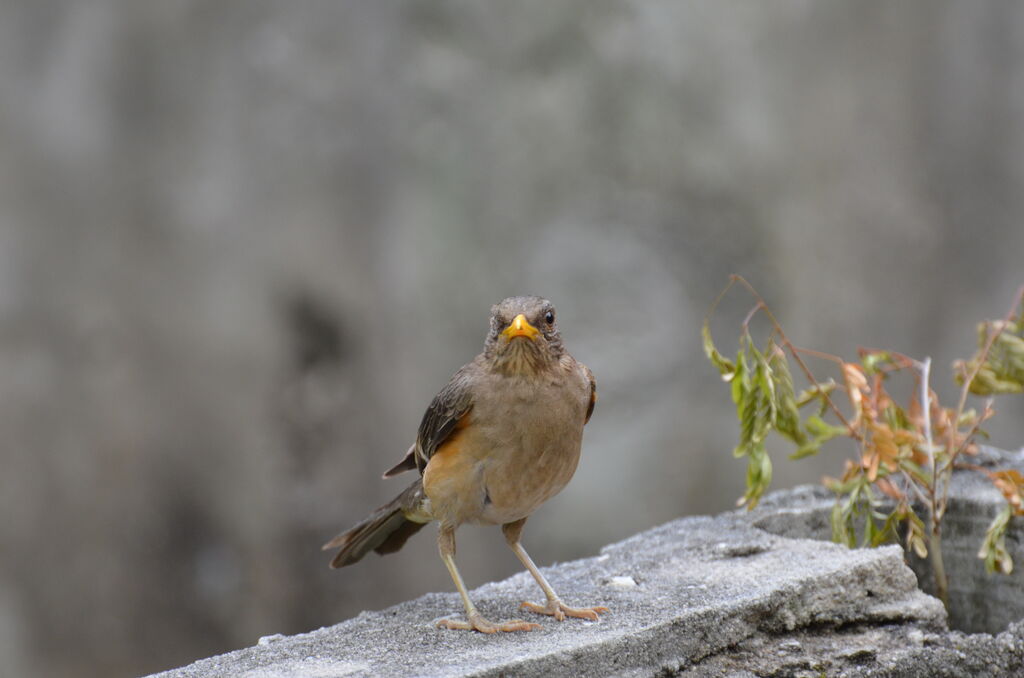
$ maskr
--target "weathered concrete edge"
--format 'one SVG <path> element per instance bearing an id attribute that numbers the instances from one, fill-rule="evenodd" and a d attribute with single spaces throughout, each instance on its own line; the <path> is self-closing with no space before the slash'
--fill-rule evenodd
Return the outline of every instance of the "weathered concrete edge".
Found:
<path id="1" fill-rule="evenodd" d="M 1015 675 L 1006 668 L 1022 654 L 1021 623 L 998 635 L 949 633 L 939 603 L 921 593 L 897 546 L 856 552 L 805 537 L 828 538 L 828 515 L 834 499 L 823 487 L 807 486 L 768 495 L 756 511 L 678 519 L 603 548 L 599 556 L 544 569 L 566 599 L 600 602 L 607 592 L 594 582 L 627 573 L 651 579 L 649 590 L 636 589 L 638 602 L 655 607 L 667 595 L 674 608 L 647 624 L 643 614 L 625 615 L 621 595 L 614 614 L 599 624 L 567 624 L 517 638 L 483 638 L 476 634 L 440 633 L 429 627 L 429 616 L 454 612 L 459 606 L 456 594 L 430 594 L 380 612 L 365 613 L 335 626 L 215 657 L 161 675 L 168 678 L 244 675 L 250 678 L 307 675 L 374 675 L 372 661 L 360 654 L 360 642 L 402 648 L 409 661 L 387 665 L 390 674 L 444 676 L 567 675 L 566 666 L 588 674 L 647 675 L 665 669 L 665 675 L 694 675 L 723 666 L 749 671 L 735 660 L 752 656 L 750 647 L 779 647 L 801 636 L 809 647 L 825 648 L 818 664 L 839 661 L 843 675 L 923 675 L 916 666 L 943 667 L 939 675 L 962 676 L 981 666 L 995 675 Z M 504 611 L 533 584 L 523 573 L 501 582 L 488 583 L 472 592 L 481 607 Z M 989 484 L 963 477 L 954 482 L 952 505 L 963 505 L 973 515 L 1001 501 Z M 859 634 L 880 640 L 879 665 L 868 673 L 844 663 L 842 642 Z M 754 594 L 738 598 L 722 581 L 751 573 L 773 580 Z M 708 599 L 678 589 L 702 588 L 690 571 L 702 568 L 715 571 Z M 807 577 L 792 577 L 787 567 L 801 568 L 804 557 L 836 566 L 824 576 L 820 568 Z M 660 566 L 673 559 L 685 561 L 685 567 L 658 574 Z M 928 638 L 926 643 L 909 647 L 899 644 L 899 639 Z M 994 458 L 992 463 L 1021 462 L 1011 453 Z M 748 567 L 763 559 L 768 570 Z M 865 594 L 872 588 L 882 592 L 881 598 Z"/>
<path id="2" fill-rule="evenodd" d="M 913 573 L 903 564 L 900 547 L 888 546 L 868 551 L 879 556 L 878 560 L 854 565 L 850 570 L 842 571 L 830 590 L 855 590 L 882 570 L 889 569 L 905 588 L 905 596 L 882 599 L 871 605 L 852 605 L 827 618 L 805 611 L 821 609 L 809 601 L 824 590 L 808 584 L 817 583 L 815 578 L 808 578 L 772 595 L 769 600 L 749 606 L 741 602 L 729 605 L 709 606 L 626 637 L 618 637 L 569 648 L 540 657 L 511 662 L 502 666 L 467 674 L 467 678 L 498 678 L 510 675 L 535 676 L 554 675 L 567 665 L 579 665 L 582 658 L 613 657 L 616 662 L 608 665 L 609 675 L 647 676 L 658 673 L 662 667 L 697 665 L 759 635 L 777 636 L 822 625 L 830 629 L 846 624 L 869 625 L 906 624 L 930 632 L 946 632 L 945 611 L 940 602 L 917 589 Z"/>
<path id="3" fill-rule="evenodd" d="M 528 640 L 488 639 L 482 655 L 476 634 L 454 634 L 435 631 L 416 637 L 422 630 L 424 609 L 442 612 L 457 600 L 454 594 L 431 594 L 377 613 L 365 613 L 335 626 L 208 659 L 162 674 L 163 678 L 224 675 L 281 676 L 301 675 L 301 658 L 323 658 L 331 675 L 373 675 L 370 665 L 359 661 L 357 639 L 369 631 L 379 636 L 404 632 L 407 645 L 425 653 L 423 642 L 443 643 L 462 660 L 450 665 L 426 669 L 423 665 L 389 666 L 407 675 L 497 675 L 510 672 L 525 675 L 564 675 L 566 665 L 607 672 L 657 666 L 667 663 L 697 663 L 757 634 L 782 632 L 811 625 L 859 622 L 910 622 L 926 627 L 943 627 L 942 605 L 918 591 L 913 574 L 903 565 L 901 551 L 895 547 L 866 551 L 848 551 L 835 545 L 801 539 L 785 539 L 754 528 L 746 517 L 728 514 L 714 518 L 699 517 L 679 519 L 604 548 L 600 556 L 546 568 L 548 577 L 577 583 L 582 588 L 574 593 L 587 599 L 598 590 L 585 582 L 628 571 L 659 579 L 663 588 L 644 594 L 653 597 L 643 602 L 653 608 L 664 603 L 663 596 L 673 596 L 670 613 L 647 625 L 643 616 L 633 620 L 625 613 L 594 628 L 555 625 L 553 633 Z M 727 602 L 712 600 L 702 604 L 691 595 L 678 592 L 678 572 L 658 573 L 658 568 L 671 558 L 685 558 L 687 568 L 715 570 L 715 576 L 746 572 L 767 557 L 767 577 L 773 579 L 753 594 Z M 505 604 L 528 582 L 523 574 L 481 587 L 472 593 L 482 606 L 499 597 Z M 797 553 L 796 563 L 817 561 L 817 569 L 793 579 L 783 559 Z M 876 598 L 863 593 L 866 585 L 883 593 Z M 502 645 L 513 651 L 501 656 Z"/>

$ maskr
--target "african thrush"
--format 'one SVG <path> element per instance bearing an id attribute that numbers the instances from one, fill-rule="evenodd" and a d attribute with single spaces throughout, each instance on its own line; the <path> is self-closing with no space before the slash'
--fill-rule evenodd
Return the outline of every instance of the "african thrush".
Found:
<path id="1" fill-rule="evenodd" d="M 596 395 L 593 373 L 565 350 L 556 323 L 555 308 L 540 296 L 510 297 L 491 308 L 490 329 L 481 354 L 457 371 L 432 402 L 423 417 L 416 439 L 403 460 L 384 473 L 385 478 L 416 468 L 422 475 L 398 496 L 351 529 L 328 542 L 323 549 L 341 548 L 330 564 L 336 568 L 355 563 L 371 550 L 384 554 L 399 550 L 409 537 L 433 519 L 440 523 L 439 552 L 462 598 L 468 621 L 442 620 L 437 626 L 450 629 L 473 629 L 487 633 L 537 629 L 539 624 L 518 620 L 495 623 L 484 618 L 473 605 L 455 563 L 455 530 L 463 523 L 501 525 L 507 543 L 546 594 L 546 605 L 524 602 L 521 607 L 562 620 L 567 616 L 596 620 L 605 607 L 573 608 L 563 604 L 519 542 L 526 519 L 542 504 L 564 488 L 575 472 L 580 457 L 583 428 L 593 412 Z"/>

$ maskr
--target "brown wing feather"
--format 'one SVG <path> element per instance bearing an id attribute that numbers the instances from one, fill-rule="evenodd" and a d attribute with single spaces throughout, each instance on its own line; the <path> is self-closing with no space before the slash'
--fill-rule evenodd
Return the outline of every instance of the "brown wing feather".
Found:
<path id="1" fill-rule="evenodd" d="M 457 428 L 471 409 L 473 404 L 472 395 L 469 385 L 471 372 L 475 364 L 470 363 L 459 370 L 433 400 L 423 416 L 414 447 L 416 464 L 421 474 L 427 463 L 439 447 Z"/>
<path id="2" fill-rule="evenodd" d="M 383 473 L 383 478 L 390 478 L 399 474 L 405 471 L 417 468 L 416 460 L 415 443 L 408 450 L 404 458 L 388 470 Z"/>
<path id="3" fill-rule="evenodd" d="M 596 382 L 593 374 L 587 366 L 583 366 L 589 379 L 590 385 L 590 398 L 585 418 L 585 424 L 589 421 L 593 413 L 597 399 Z"/>
<path id="4" fill-rule="evenodd" d="M 389 478 L 408 470 L 417 469 L 422 473 L 427 463 L 439 447 L 465 419 L 466 415 L 472 407 L 472 397 L 469 388 L 469 371 L 474 368 L 472 363 L 459 370 L 433 400 L 424 415 L 418 430 L 416 441 L 409 449 L 404 458 L 384 473 L 383 478 Z"/>

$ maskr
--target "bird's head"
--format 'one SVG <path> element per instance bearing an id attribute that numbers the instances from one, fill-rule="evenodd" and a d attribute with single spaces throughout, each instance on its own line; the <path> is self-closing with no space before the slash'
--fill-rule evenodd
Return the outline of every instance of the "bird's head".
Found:
<path id="1" fill-rule="evenodd" d="M 538 373 L 557 364 L 564 352 L 560 335 L 558 331 L 554 306 L 548 300 L 535 296 L 519 296 L 508 298 L 492 307 L 489 332 L 485 342 L 484 355 L 499 370 L 508 374 L 527 374 Z"/>

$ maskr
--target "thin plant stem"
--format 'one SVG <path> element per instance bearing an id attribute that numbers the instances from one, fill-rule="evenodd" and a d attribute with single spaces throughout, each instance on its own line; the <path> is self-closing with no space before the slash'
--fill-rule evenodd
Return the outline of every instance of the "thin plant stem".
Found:
<path id="1" fill-rule="evenodd" d="M 939 489 L 940 481 L 938 476 L 937 457 L 933 441 L 931 421 L 931 404 L 930 377 L 931 357 L 926 357 L 923 361 L 914 364 L 920 370 L 919 386 L 926 446 L 931 468 L 930 502 L 928 503 L 930 528 L 929 547 L 929 554 L 932 565 L 932 573 L 937 596 L 948 609 L 948 585 L 941 548 L 941 521 Z"/>
<path id="2" fill-rule="evenodd" d="M 841 366 L 844 361 L 838 356 L 807 348 L 793 346 L 794 349 L 799 352 L 813 357 L 837 363 Z"/>
<path id="3" fill-rule="evenodd" d="M 912 475 L 900 464 L 899 471 L 909 490 L 904 489 L 900 501 L 905 501 L 909 491 L 928 513 L 928 548 L 936 595 L 948 609 L 949 585 L 942 552 L 942 521 L 948 505 L 951 480 L 954 468 L 978 468 L 969 464 L 957 463 L 958 457 L 967 450 L 982 423 L 992 415 L 992 398 L 987 400 L 983 411 L 976 416 L 965 434 L 959 433 L 972 383 L 987 360 L 997 339 L 1024 304 L 1024 285 L 1017 290 L 1014 302 L 1000 324 L 987 325 L 988 331 L 981 349 L 969 370 L 961 363 L 957 374 L 963 379 L 956 411 L 941 408 L 930 387 L 931 357 L 919 361 L 894 351 L 880 352 L 863 348 L 858 350 L 862 360 L 873 353 L 884 353 L 885 359 L 875 365 L 873 388 L 866 389 L 869 400 L 862 402 L 851 393 L 859 426 L 855 426 L 841 411 L 827 392 L 822 393 L 824 403 L 845 427 L 847 435 L 858 442 L 862 456 L 867 451 L 869 430 L 864 412 L 870 411 L 873 418 L 877 417 L 884 389 L 881 384 L 886 375 L 903 370 L 915 370 L 922 418 L 914 423 L 919 439 L 922 435 L 931 477 L 921 469 L 921 478 Z M 781 346 L 794 360 L 811 386 L 819 384 L 802 356 L 831 361 L 844 370 L 849 364 L 840 357 L 796 346 L 791 342 L 762 296 L 741 275 L 733 274 L 709 310 L 704 322 L 709 323 L 711 314 L 728 291 L 737 283 L 743 286 L 757 302 L 745 317 L 742 324 L 744 335 L 751 342 L 749 326 L 759 311 L 763 311 L 771 324 L 770 342 L 779 341 L 774 350 Z M 941 417 L 954 416 L 943 434 L 945 445 L 936 446 L 932 407 L 933 401 Z M 848 377 L 845 390 L 849 392 L 854 386 Z M 861 474 L 869 462 L 862 461 Z M 879 459 L 873 458 L 872 464 L 877 464 Z"/>
<path id="4" fill-rule="evenodd" d="M 920 380 L 920 401 L 922 409 L 926 448 L 931 467 L 933 485 L 937 484 L 937 463 L 932 433 L 931 418 L 931 403 L 929 382 L 930 378 L 931 357 L 926 357 L 923 361 L 916 364 L 921 373 Z M 932 506 L 934 516 L 934 492 Z"/>
<path id="5" fill-rule="evenodd" d="M 956 427 L 963 414 L 971 384 L 985 362 L 995 341 L 1019 310 L 1024 299 L 1024 284 L 1017 291 L 1013 304 L 1003 318 L 999 327 L 988 333 L 988 337 L 975 365 L 970 372 L 964 374 L 964 381 L 961 388 L 958 404 L 948 438 L 949 461 L 945 466 L 943 472 L 943 489 L 937 516 L 940 521 L 946 510 L 948 499 L 948 493 L 954 463 L 959 456 L 966 448 L 981 422 L 981 415 L 959 446 L 954 447 Z"/>
<path id="6" fill-rule="evenodd" d="M 933 572 L 934 581 L 936 589 L 936 596 L 943 604 L 947 611 L 949 610 L 948 583 L 941 546 L 942 542 L 941 533 L 941 522 L 933 521 L 931 525 L 928 550 Z"/>
<path id="7" fill-rule="evenodd" d="M 813 374 L 800 356 L 796 348 L 783 331 L 781 326 L 760 294 L 754 289 L 752 285 L 741 276 L 733 273 L 730 277 L 730 282 L 719 298 L 730 288 L 733 283 L 738 282 L 745 287 L 758 303 L 754 310 L 763 310 L 772 324 L 774 329 L 779 335 L 781 341 L 786 347 L 808 380 L 812 384 L 818 383 Z M 862 441 L 863 437 L 847 419 L 833 402 L 828 395 L 824 394 L 825 400 L 830 408 L 840 421 L 848 430 L 851 437 L 858 441 Z"/>
<path id="8" fill-rule="evenodd" d="M 930 505 L 930 500 L 926 494 L 921 489 L 918 485 L 905 469 L 901 468 L 900 471 L 908 486 L 913 490 L 917 497 L 926 508 Z"/>
<path id="9" fill-rule="evenodd" d="M 996 331 L 989 333 L 986 343 L 975 366 L 969 374 L 965 374 L 964 382 L 961 389 L 957 410 L 958 417 L 963 412 L 971 384 L 987 358 L 987 356 L 998 335 L 1002 333 L 1003 329 L 1011 320 L 1024 299 L 1024 286 L 1021 286 L 1018 290 L 1013 304 L 1008 312 L 1002 319 L 1002 326 Z"/>

